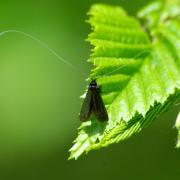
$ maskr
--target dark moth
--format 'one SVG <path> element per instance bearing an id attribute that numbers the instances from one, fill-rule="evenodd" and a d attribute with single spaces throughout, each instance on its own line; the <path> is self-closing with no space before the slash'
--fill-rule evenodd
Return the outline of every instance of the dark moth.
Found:
<path id="1" fill-rule="evenodd" d="M 80 114 L 80 120 L 83 122 L 88 121 L 92 114 L 93 115 L 95 116 L 97 120 L 102 121 L 100 122 L 108 121 L 108 115 L 104 104 L 101 95 L 101 90 L 99 86 L 97 84 L 96 80 L 92 80 L 89 85 L 87 93 L 83 103 L 82 106 Z"/>

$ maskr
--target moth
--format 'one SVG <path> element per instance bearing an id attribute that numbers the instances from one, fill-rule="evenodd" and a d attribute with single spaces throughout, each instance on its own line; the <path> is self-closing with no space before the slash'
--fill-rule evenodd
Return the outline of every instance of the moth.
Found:
<path id="1" fill-rule="evenodd" d="M 95 116 L 97 120 L 102 121 L 100 122 L 108 121 L 108 114 L 102 99 L 101 94 L 101 89 L 97 84 L 96 80 L 92 80 L 89 85 L 87 93 L 83 103 L 82 106 L 80 113 L 80 120 L 83 122 L 88 121 L 92 114 L 93 115 Z"/>

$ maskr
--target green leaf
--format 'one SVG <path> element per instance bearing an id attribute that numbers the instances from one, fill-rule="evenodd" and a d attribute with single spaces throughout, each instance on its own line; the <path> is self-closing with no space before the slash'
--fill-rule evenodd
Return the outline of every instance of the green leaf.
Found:
<path id="1" fill-rule="evenodd" d="M 180 111 L 177 117 L 175 127 L 177 128 L 178 132 L 178 134 L 176 146 L 178 148 L 180 148 Z"/>
<path id="2" fill-rule="evenodd" d="M 109 120 L 107 123 L 102 123 L 93 118 L 81 125 L 79 129 L 79 134 L 77 138 L 74 142 L 74 146 L 70 150 L 71 154 L 69 159 L 77 159 L 81 154 L 89 152 L 91 150 L 107 146 L 113 143 L 117 143 L 130 137 L 139 132 L 151 122 L 161 113 L 170 108 L 176 101 L 180 99 L 180 59 L 179 50 L 180 24 L 178 20 L 178 12 L 174 15 L 170 10 L 174 4 L 170 5 L 165 5 L 159 2 L 155 2 L 141 11 L 138 16 L 143 25 L 135 18 L 128 16 L 124 10 L 120 7 L 99 4 L 93 5 L 89 13 L 90 17 L 88 21 L 91 25 L 93 32 L 88 36 L 88 41 L 94 46 L 90 57 L 89 62 L 93 63 L 94 67 L 89 78 L 96 78 L 97 82 L 102 88 L 102 96 L 108 112 Z"/>

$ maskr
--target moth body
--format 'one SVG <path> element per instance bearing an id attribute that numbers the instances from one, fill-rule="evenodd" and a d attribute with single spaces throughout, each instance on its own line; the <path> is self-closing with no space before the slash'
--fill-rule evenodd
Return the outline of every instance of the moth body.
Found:
<path id="1" fill-rule="evenodd" d="M 92 80 L 89 85 L 87 93 L 83 103 L 82 106 L 80 114 L 80 120 L 83 122 L 88 121 L 93 114 L 96 118 L 98 120 L 102 122 L 107 121 L 108 119 L 108 115 L 104 104 L 101 95 L 101 89 L 97 84 L 96 80 Z"/>

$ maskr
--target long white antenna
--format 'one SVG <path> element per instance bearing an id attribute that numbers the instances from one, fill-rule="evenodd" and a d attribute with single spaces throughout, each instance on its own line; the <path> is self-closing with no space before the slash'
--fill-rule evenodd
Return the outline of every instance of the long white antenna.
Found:
<path id="1" fill-rule="evenodd" d="M 39 39 L 29 34 L 22 31 L 16 30 L 6 30 L 1 32 L 0 31 L 0 36 L 2 36 L 8 33 L 18 33 L 23 35 L 35 41 L 50 52 L 52 54 L 57 57 L 58 61 L 59 63 L 60 61 L 74 69 L 76 69 L 76 67 L 68 61 L 66 60 L 56 52 L 52 49 L 46 44 Z"/>
<path id="2" fill-rule="evenodd" d="M 152 53 L 150 50 L 142 50 L 144 51 L 140 52 L 133 57 L 132 58 L 136 59 L 137 58 L 144 54 L 149 53 L 151 54 L 150 55 L 154 56 L 150 53 Z M 102 76 L 106 76 L 111 74 L 127 66 L 129 64 L 125 64 L 109 72 Z"/>

